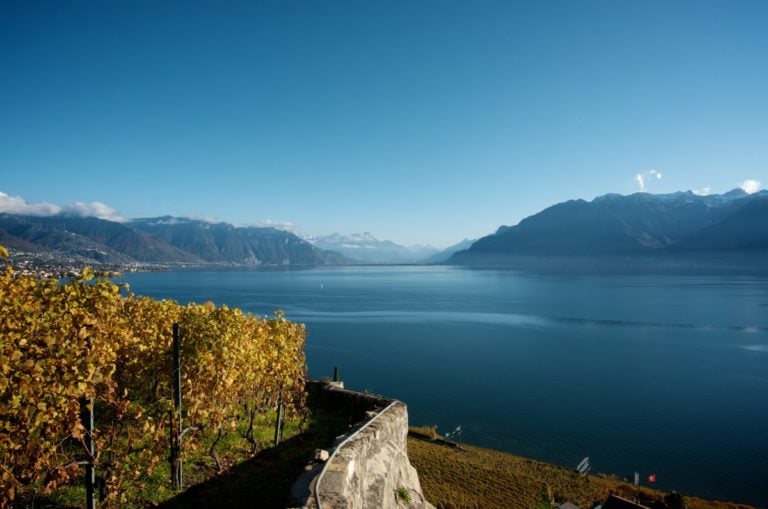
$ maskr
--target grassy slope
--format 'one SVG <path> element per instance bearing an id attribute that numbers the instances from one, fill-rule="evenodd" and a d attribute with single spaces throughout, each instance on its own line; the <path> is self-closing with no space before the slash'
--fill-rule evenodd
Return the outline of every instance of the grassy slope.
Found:
<path id="1" fill-rule="evenodd" d="M 209 472 L 185 491 L 166 501 L 159 506 L 164 509 L 186 509 L 220 507 L 239 507 L 284 508 L 293 481 L 297 479 L 314 455 L 315 448 L 327 447 L 336 436 L 347 429 L 348 416 L 342 413 L 338 414 L 316 410 L 310 423 L 303 433 L 293 430 L 286 434 L 286 440 L 276 447 L 268 447 L 255 456 L 248 458 L 231 458 L 230 462 L 232 466 L 224 473 L 216 475 L 214 470 L 208 464 Z"/>
<path id="2" fill-rule="evenodd" d="M 284 441 L 277 447 L 273 446 L 275 413 L 271 412 L 258 417 L 255 427 L 255 438 L 262 450 L 255 455 L 251 453 L 249 444 L 236 432 L 226 434 L 217 448 L 225 472 L 218 473 L 212 459 L 207 453 L 210 443 L 202 444 L 198 450 L 184 454 L 184 476 L 186 490 L 177 493 L 170 486 L 167 463 L 161 464 L 150 477 L 142 478 L 143 489 L 131 491 L 127 500 L 120 503 L 119 507 L 128 509 L 159 506 L 166 509 L 185 509 L 219 507 L 239 507 L 284 508 L 291 486 L 314 456 L 315 449 L 328 447 L 338 435 L 348 430 L 350 418 L 348 409 L 329 410 L 313 407 L 302 432 L 299 428 L 300 418 L 286 419 L 284 431 Z M 85 488 L 80 478 L 72 483 L 59 488 L 48 498 L 27 504 L 31 507 L 46 507 L 64 509 L 83 507 L 85 498 Z"/>
<path id="3" fill-rule="evenodd" d="M 533 508 L 542 500 L 542 495 L 550 489 L 557 502 L 571 501 L 585 508 L 593 507 L 596 502 L 604 501 L 610 492 L 626 497 L 662 503 L 666 493 L 632 485 L 612 478 L 592 475 L 584 477 L 569 469 L 491 450 L 462 445 L 462 451 L 431 442 L 408 437 L 408 455 L 413 466 L 417 469 L 425 497 L 438 508 L 488 507 Z M 750 506 L 684 497 L 688 509 L 746 509 Z"/>

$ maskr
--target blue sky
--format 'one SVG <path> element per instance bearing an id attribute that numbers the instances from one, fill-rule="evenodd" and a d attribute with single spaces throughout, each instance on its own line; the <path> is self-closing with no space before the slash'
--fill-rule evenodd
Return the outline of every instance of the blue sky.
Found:
<path id="1" fill-rule="evenodd" d="M 4 1 L 0 5 L 0 191 L 5 202 L 39 204 L 104 203 L 126 218 L 162 215 L 206 216 L 235 223 L 288 222 L 300 232 L 315 234 L 366 232 L 401 243 L 429 243 L 440 246 L 488 234 L 502 224 L 513 224 L 549 205 L 572 198 L 590 199 L 609 192 L 628 194 L 639 190 L 638 173 L 649 193 L 689 190 L 727 191 L 748 180 L 768 182 L 768 1 L 464 1 L 148 2 Z"/>

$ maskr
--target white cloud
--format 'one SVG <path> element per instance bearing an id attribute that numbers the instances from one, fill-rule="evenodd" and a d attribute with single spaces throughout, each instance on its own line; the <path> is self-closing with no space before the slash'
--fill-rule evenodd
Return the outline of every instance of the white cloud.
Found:
<path id="1" fill-rule="evenodd" d="M 0 212 L 5 213 L 41 217 L 45 217 L 57 215 L 66 215 L 82 217 L 95 217 L 106 220 L 117 222 L 124 222 L 127 220 L 120 216 L 116 210 L 100 202 L 87 203 L 79 202 L 62 206 L 46 202 L 34 203 L 29 203 L 19 196 L 12 196 L 0 191 Z"/>
<path id="2" fill-rule="evenodd" d="M 659 180 L 663 177 L 662 173 L 652 168 L 651 170 L 641 173 L 636 174 L 635 179 L 641 191 L 645 191 L 647 186 L 647 181 L 654 179 Z"/>
<path id="3" fill-rule="evenodd" d="M 275 228 L 279 230 L 294 231 L 297 227 L 294 223 L 286 221 L 274 221 L 270 219 L 265 220 L 259 220 L 247 222 L 233 222 L 232 224 L 237 227 Z M 224 222 L 216 217 L 209 216 L 202 214 L 193 215 L 183 216 L 185 219 L 205 222 L 211 224 L 218 224 Z M 165 224 L 175 224 L 179 221 L 173 218 L 170 220 L 175 222 L 165 222 Z"/>
<path id="4" fill-rule="evenodd" d="M 280 230 L 292 231 L 296 229 L 296 225 L 291 222 L 287 221 L 274 221 L 270 219 L 250 223 L 248 226 L 258 227 L 265 228 L 274 228 Z"/>
<path id="5" fill-rule="evenodd" d="M 199 215 L 187 216 L 183 216 L 187 219 L 198 221 L 200 221 L 211 224 L 217 224 L 221 222 L 221 221 L 212 216 L 208 216 L 203 214 L 197 214 Z"/>
<path id="6" fill-rule="evenodd" d="M 12 214 L 39 216 L 48 216 L 60 213 L 62 207 L 45 202 L 34 204 L 27 203 L 23 198 L 16 196 L 11 196 L 0 191 L 0 212 Z"/>
<path id="7" fill-rule="evenodd" d="M 94 217 L 110 221 L 119 222 L 127 222 L 126 218 L 119 215 L 118 211 L 111 207 L 100 202 L 85 203 L 81 202 L 75 202 L 75 203 L 63 206 L 61 212 L 63 215 L 72 215 L 82 217 Z"/>
<path id="8" fill-rule="evenodd" d="M 704 187 L 704 188 L 693 190 L 693 194 L 700 196 L 706 196 L 710 194 L 711 194 L 711 187 Z"/>
<path id="9" fill-rule="evenodd" d="M 759 181 L 752 179 L 747 179 L 741 183 L 739 187 L 747 193 L 752 194 L 760 190 L 761 184 Z"/>

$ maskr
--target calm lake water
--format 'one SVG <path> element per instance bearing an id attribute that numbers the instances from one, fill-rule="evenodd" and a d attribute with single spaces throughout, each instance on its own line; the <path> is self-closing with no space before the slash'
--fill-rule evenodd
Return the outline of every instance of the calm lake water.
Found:
<path id="1" fill-rule="evenodd" d="M 643 479 L 655 472 L 658 488 L 768 506 L 768 279 L 751 277 L 657 276 L 558 276 L 439 267 L 346 267 L 288 271 L 139 273 L 125 276 L 134 293 L 184 302 L 210 300 L 263 315 L 282 307 L 289 319 L 307 323 L 307 358 L 311 377 L 329 376 L 337 364 L 347 387 L 396 397 L 408 403 L 411 425 L 438 425 L 440 433 L 462 426 L 464 441 L 571 467 L 589 455 L 594 470 L 631 478 L 636 469 Z"/>

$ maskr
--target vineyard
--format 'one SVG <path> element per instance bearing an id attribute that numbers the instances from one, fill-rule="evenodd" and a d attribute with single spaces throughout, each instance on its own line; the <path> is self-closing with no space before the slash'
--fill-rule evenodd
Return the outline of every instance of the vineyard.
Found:
<path id="1" fill-rule="evenodd" d="M 413 466 L 417 469 L 425 497 L 439 509 L 500 507 L 519 508 L 551 508 L 550 500 L 554 498 L 559 503 L 569 501 L 583 507 L 594 507 L 605 500 L 610 493 L 630 499 L 639 499 L 647 507 L 668 509 L 678 506 L 671 494 L 623 481 L 611 476 L 599 475 L 584 476 L 571 469 L 497 451 L 462 444 L 460 448 L 445 446 L 434 440 L 437 436 L 432 428 L 412 428 L 408 441 L 408 456 Z M 686 496 L 682 499 L 688 509 L 755 509 L 748 505 L 708 500 Z"/>
<path id="2" fill-rule="evenodd" d="M 219 471 L 225 467 L 219 456 L 219 447 L 236 439 L 255 453 L 260 446 L 256 430 L 267 414 L 274 413 L 279 398 L 286 413 L 295 416 L 303 413 L 305 398 L 304 326 L 287 321 L 280 312 L 267 319 L 209 303 L 184 305 L 134 296 L 127 288 L 87 271 L 67 282 L 21 277 L 8 267 L 0 275 L 0 449 L 2 457 L 0 484 L 0 508 L 47 496 L 82 479 L 88 464 L 95 470 L 102 505 L 128 505 L 140 503 L 135 499 L 160 470 L 170 486 L 169 439 L 180 424 L 177 415 L 184 417 L 183 456 L 206 454 Z M 182 412 L 173 412 L 172 324 L 178 324 L 180 341 Z M 93 411 L 95 426 L 90 433 L 83 416 Z"/>

